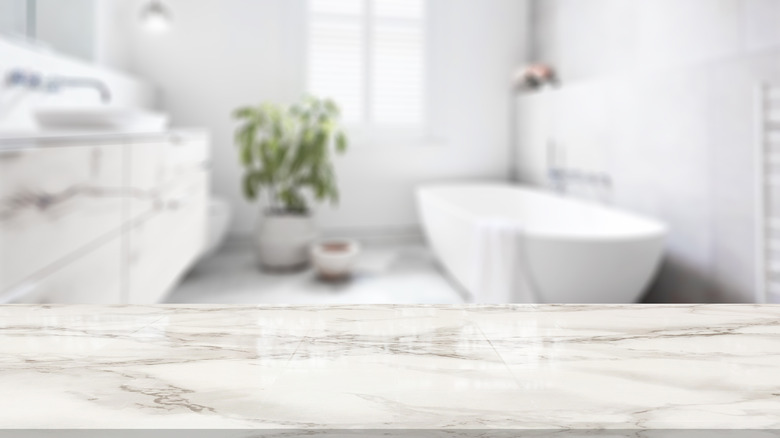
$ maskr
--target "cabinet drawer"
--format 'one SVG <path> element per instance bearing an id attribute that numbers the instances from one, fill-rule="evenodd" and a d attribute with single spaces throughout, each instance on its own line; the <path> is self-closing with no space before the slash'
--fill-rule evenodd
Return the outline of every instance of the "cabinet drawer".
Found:
<path id="1" fill-rule="evenodd" d="M 7 302 L 46 304 L 122 304 L 121 251 L 122 246 L 120 238 L 113 238 L 85 250 L 83 254 L 78 254 L 71 258 L 63 260 L 60 267 L 47 275 L 35 276 L 26 279 L 24 283 L 9 291 L 2 297 L 2 301 Z"/>
<path id="2" fill-rule="evenodd" d="M 127 299 L 130 304 L 150 304 L 159 302 L 169 292 L 186 270 L 201 255 L 206 241 L 208 181 L 206 172 L 201 172 L 192 177 L 190 184 L 174 190 L 166 191 L 162 196 L 161 207 L 147 219 L 131 229 L 128 233 L 128 295 Z"/>
<path id="3" fill-rule="evenodd" d="M 18 287 L 32 276 L 46 273 L 56 268 L 57 263 L 102 238 L 119 233 L 124 199 L 122 175 L 122 145 L 94 145 L 96 146 L 34 148 L 10 152 L 0 152 L 0 292 Z"/>
<path id="4" fill-rule="evenodd" d="M 129 221 L 135 221 L 142 220 L 147 215 L 160 206 L 166 193 L 176 190 L 190 183 L 193 177 L 203 172 L 208 162 L 208 145 L 205 140 L 199 137 L 189 138 L 181 138 L 174 136 L 163 141 L 139 143 L 133 145 L 130 149 L 130 175 L 128 183 L 133 195 L 130 200 L 129 213 Z"/>
<path id="5" fill-rule="evenodd" d="M 167 143 L 160 140 L 160 142 L 148 142 L 133 144 L 128 148 L 128 166 L 130 170 L 127 182 L 127 191 L 132 194 L 128 199 L 128 216 L 126 220 L 130 222 L 139 220 L 152 211 L 159 200 L 159 192 L 165 178 L 165 167 Z"/>
<path id="6" fill-rule="evenodd" d="M 201 168 L 208 163 L 210 157 L 209 146 L 206 136 L 191 136 L 187 137 L 173 136 L 170 142 L 168 143 L 169 147 L 167 161 L 172 173 L 176 175 L 176 171 L 187 171 L 193 168 Z"/>

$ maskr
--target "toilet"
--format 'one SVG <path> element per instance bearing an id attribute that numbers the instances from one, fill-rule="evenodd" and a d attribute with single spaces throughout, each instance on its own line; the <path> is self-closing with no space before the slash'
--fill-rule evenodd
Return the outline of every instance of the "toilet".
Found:
<path id="1" fill-rule="evenodd" d="M 223 244 L 225 240 L 232 216 L 232 212 L 231 207 L 227 200 L 214 195 L 209 202 L 208 220 L 209 220 L 207 241 L 203 256 L 204 257 L 214 254 Z"/>

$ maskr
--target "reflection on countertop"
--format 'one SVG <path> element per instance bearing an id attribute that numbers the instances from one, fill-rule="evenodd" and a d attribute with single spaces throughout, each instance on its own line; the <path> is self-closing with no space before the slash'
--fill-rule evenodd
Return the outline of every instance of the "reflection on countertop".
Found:
<path id="1" fill-rule="evenodd" d="M 441 429 L 628 430 L 653 429 L 779 429 L 780 421 L 780 307 L 751 305 L 588 305 L 433 306 L 362 305 L 321 307 L 305 306 L 178 306 L 0 306 L 0 386 L 5 396 L 0 399 L 0 428 L 177 429 Z"/>

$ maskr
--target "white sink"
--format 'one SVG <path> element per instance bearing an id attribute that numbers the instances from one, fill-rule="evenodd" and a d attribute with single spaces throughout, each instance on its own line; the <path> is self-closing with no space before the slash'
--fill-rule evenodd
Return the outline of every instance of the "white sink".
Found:
<path id="1" fill-rule="evenodd" d="M 69 130 L 73 129 L 86 130 L 161 130 L 168 126 L 169 119 L 168 115 L 141 109 L 105 106 L 95 106 L 93 107 L 40 107 L 35 110 L 35 116 L 39 125 L 43 129 Z"/>

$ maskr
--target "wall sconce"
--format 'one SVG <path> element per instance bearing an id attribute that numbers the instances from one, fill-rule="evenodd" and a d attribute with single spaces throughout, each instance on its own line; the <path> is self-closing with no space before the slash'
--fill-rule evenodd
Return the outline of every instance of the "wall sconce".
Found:
<path id="1" fill-rule="evenodd" d="M 167 31 L 171 27 L 173 19 L 171 12 L 160 0 L 152 0 L 145 5 L 141 12 L 141 21 L 144 27 L 150 32 L 159 33 Z"/>

